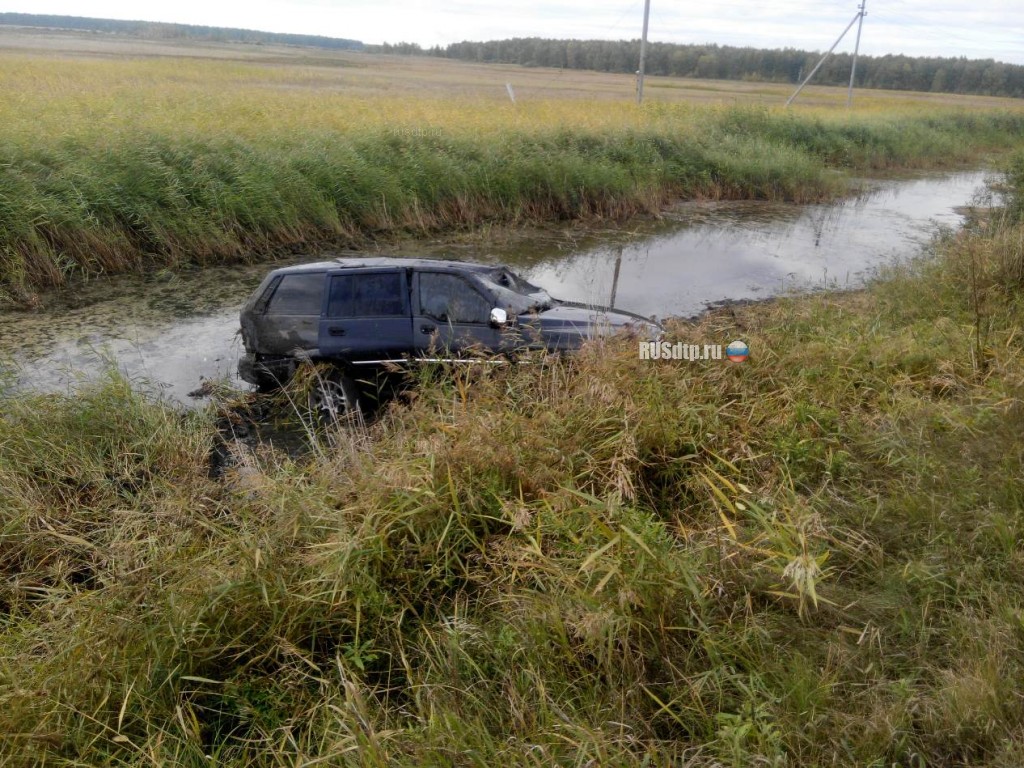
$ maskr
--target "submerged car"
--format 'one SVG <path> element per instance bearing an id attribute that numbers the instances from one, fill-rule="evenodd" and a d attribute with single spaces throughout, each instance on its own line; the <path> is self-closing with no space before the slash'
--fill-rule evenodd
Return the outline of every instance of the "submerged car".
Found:
<path id="1" fill-rule="evenodd" d="M 630 312 L 558 300 L 504 266 L 415 258 L 371 257 L 343 258 L 276 269 L 267 276 L 240 311 L 241 333 L 246 352 L 239 362 L 239 377 L 265 391 L 286 383 L 302 363 L 328 362 L 334 369 L 311 403 L 316 408 L 341 412 L 358 408 L 361 392 L 356 382 L 376 373 L 417 362 L 461 360 L 478 353 L 509 354 L 527 347 L 557 352 L 577 350 L 585 340 L 627 329 L 645 339 L 657 339 L 663 330 L 656 322 Z"/>

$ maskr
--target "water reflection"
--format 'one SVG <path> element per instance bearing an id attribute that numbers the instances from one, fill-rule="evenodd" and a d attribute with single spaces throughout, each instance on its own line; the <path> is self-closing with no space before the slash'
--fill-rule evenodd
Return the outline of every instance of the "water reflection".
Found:
<path id="1" fill-rule="evenodd" d="M 833 205 L 807 206 L 749 203 L 692 203 L 679 205 L 659 221 L 643 219 L 605 229 L 575 225 L 499 233 L 490 238 L 402 243 L 381 252 L 496 261 L 511 264 L 559 298 L 605 304 L 614 305 L 649 315 L 693 315 L 715 300 L 760 298 L 795 289 L 856 286 L 882 263 L 914 255 L 939 224 L 954 226 L 962 220 L 953 208 L 969 203 L 984 183 L 984 173 L 972 172 L 902 181 L 875 182 L 871 192 Z M 183 403 L 202 378 L 232 377 L 241 346 L 238 331 L 238 307 L 266 274 L 270 264 L 210 268 L 148 277 L 120 276 L 77 287 L 59 308 L 36 314 L 0 313 L 0 366 L 14 367 L 19 385 L 53 390 L 73 386 L 79 377 L 93 375 L 111 359 L 135 379 L 145 379 Z"/>
<path id="2" fill-rule="evenodd" d="M 621 267 L 616 293 L 616 305 L 646 314 L 695 314 L 714 300 L 758 298 L 811 287 L 850 287 L 858 285 L 883 263 L 914 255 L 939 225 L 956 226 L 962 218 L 953 209 L 970 201 L 985 179 L 982 173 L 966 173 L 943 178 L 887 183 L 873 193 L 832 205 L 800 206 L 718 204 L 691 211 L 682 208 L 665 231 L 622 245 Z M 527 270 L 533 279 L 566 299 L 609 303 L 620 245 L 601 245 L 534 265 Z"/>

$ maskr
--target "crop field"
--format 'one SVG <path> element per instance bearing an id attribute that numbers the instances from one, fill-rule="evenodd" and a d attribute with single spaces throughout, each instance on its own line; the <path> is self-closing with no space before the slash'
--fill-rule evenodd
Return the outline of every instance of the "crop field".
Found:
<path id="1" fill-rule="evenodd" d="M 644 107 L 634 104 L 632 79 L 617 76 L 266 46 L 179 44 L 103 38 L 97 35 L 43 35 L 0 31 L 0 144 L 5 158 L 0 180 L 0 300 L 31 306 L 39 289 L 78 277 L 127 270 L 260 257 L 281 248 L 297 249 L 500 222 L 652 212 L 673 197 L 823 200 L 843 192 L 842 171 L 973 163 L 1013 145 L 1024 131 L 1024 109 L 1008 99 L 858 92 L 856 111 L 845 110 L 843 89 L 810 89 L 807 104 L 785 112 L 783 86 L 651 78 Z M 518 101 L 509 100 L 504 84 L 514 87 Z"/>
<path id="2" fill-rule="evenodd" d="M 321 131 L 356 134 L 391 128 L 475 135 L 564 128 L 584 130 L 646 128 L 662 130 L 703 122 L 703 107 L 755 106 L 779 108 L 793 89 L 786 85 L 651 77 L 645 86 L 647 108 L 637 110 L 632 76 L 459 62 L 429 57 L 406 57 L 282 47 L 95 39 L 96 35 L 29 35 L 0 29 L 0 65 L 7 87 L 0 103 L 3 137 L 12 141 L 115 137 L 134 131 L 151 131 L 170 136 L 227 136 L 258 140 L 281 139 Z M 906 118 L 943 108 L 1024 111 L 1018 99 L 858 90 L 856 116 Z M 809 86 L 794 107 L 794 114 L 841 122 L 849 120 L 845 89 Z M 518 102 L 511 104 L 505 84 L 512 84 Z"/>
<path id="3" fill-rule="evenodd" d="M 503 103 L 509 100 L 504 85 L 511 82 L 521 102 L 577 99 L 633 102 L 635 82 L 631 76 L 593 72 L 524 67 L 499 64 L 477 64 L 431 57 L 415 57 L 321 50 L 283 46 L 137 40 L 97 34 L 67 32 L 61 33 L 0 28 L 0 48 L 6 57 L 30 57 L 38 61 L 59 60 L 74 66 L 92 63 L 125 64 L 146 61 L 154 66 L 150 73 L 164 72 L 157 85 L 169 85 L 169 72 L 182 66 L 200 74 L 199 79 L 178 73 L 185 80 L 203 80 L 210 86 L 230 82 L 236 87 L 270 91 L 281 87 L 297 90 L 325 90 L 352 96 L 434 96 L 455 101 L 461 98 Z M 729 103 L 782 105 L 794 88 L 787 84 L 648 77 L 645 88 L 646 99 L 654 102 Z M 857 109 L 958 107 L 1020 109 L 1019 100 L 994 97 L 857 89 Z M 796 106 L 846 106 L 846 89 L 811 85 L 801 95 Z M 123 65 L 106 70 L 121 72 L 121 80 L 132 77 Z M 136 83 L 145 83 L 144 75 Z"/>

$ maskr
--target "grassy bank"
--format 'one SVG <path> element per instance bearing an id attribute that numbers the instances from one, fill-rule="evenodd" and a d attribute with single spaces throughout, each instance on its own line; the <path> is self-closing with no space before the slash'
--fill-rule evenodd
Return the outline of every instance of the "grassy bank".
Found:
<path id="1" fill-rule="evenodd" d="M 0 761 L 10 764 L 210 765 L 496 765 L 1019 765 L 1024 758 L 1024 708 L 1016 685 L 1024 673 L 1024 481 L 1022 327 L 1023 225 L 998 215 L 935 245 L 935 254 L 858 294 L 814 296 L 742 308 L 671 329 L 671 337 L 701 343 L 746 339 L 753 354 L 746 364 L 641 361 L 628 341 L 593 347 L 574 362 L 472 372 L 428 386 L 366 433 L 338 433 L 308 460 L 290 461 L 267 452 L 244 453 L 224 481 L 209 478 L 205 462 L 214 431 L 213 416 L 182 417 L 114 380 L 78 397 L 6 395 L 0 424 Z"/>
<path id="2" fill-rule="evenodd" d="M 627 100 L 597 101 L 594 95 L 562 102 L 525 98 L 520 103 L 462 96 L 453 88 L 438 96 L 438 82 L 416 92 L 363 94 L 349 81 L 354 65 L 304 68 L 210 61 L 50 61 L 12 56 L 0 58 L 0 73 L 10 84 L 0 101 L 0 298 L 31 305 L 34 292 L 78 276 L 255 257 L 277 250 L 365 244 L 369 238 L 459 228 L 483 223 L 591 216 L 619 216 L 657 209 L 669 198 L 741 198 L 807 201 L 829 198 L 843 192 L 843 171 L 951 165 L 1017 144 L 1024 129 L 1024 112 L 915 105 L 867 109 L 854 115 L 810 110 L 790 113 L 763 107 L 653 102 L 640 109 Z"/>
<path id="3" fill-rule="evenodd" d="M 806 201 L 826 199 L 843 191 L 839 170 L 944 165 L 1015 143 L 1024 130 L 1024 114 L 953 114 L 924 118 L 833 121 L 746 109 L 702 110 L 662 108 L 649 125 L 582 130 L 540 126 L 475 136 L 463 131 L 375 129 L 356 134 L 317 132 L 261 140 L 132 132 L 107 139 L 71 138 L 51 144 L 7 144 L 0 184 L 0 284 L 11 296 L 24 298 L 33 288 L 63 283 L 70 276 L 251 257 L 283 247 L 305 248 L 324 243 L 354 244 L 382 233 L 424 233 L 494 221 L 509 222 L 588 216 L 621 216 L 657 209 L 670 198 L 728 198 Z"/>

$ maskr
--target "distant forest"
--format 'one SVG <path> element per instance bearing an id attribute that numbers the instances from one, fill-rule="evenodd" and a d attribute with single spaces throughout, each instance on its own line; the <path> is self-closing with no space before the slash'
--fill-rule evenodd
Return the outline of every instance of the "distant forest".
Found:
<path id="1" fill-rule="evenodd" d="M 1024 97 L 1024 66 L 1003 63 L 991 60 L 894 55 L 857 58 L 856 86 L 882 89 Z M 533 66 L 629 73 L 635 72 L 638 66 L 640 41 L 558 40 L 535 38 L 516 38 L 485 42 L 464 42 L 428 49 L 409 43 L 367 47 L 371 51 L 437 56 L 476 62 L 497 62 Z M 760 49 L 728 46 L 649 43 L 645 69 L 648 74 L 698 78 L 795 83 L 812 70 L 822 53 L 793 49 Z M 849 82 L 852 54 L 832 55 L 815 76 L 814 84 L 845 85 Z"/>
<path id="2" fill-rule="evenodd" d="M 15 13 L 0 13 L 0 25 L 32 27 L 113 33 L 146 39 L 186 39 L 225 42 L 266 43 L 361 51 L 364 47 L 361 41 L 323 36 L 266 32 L 251 30 L 155 22 L 115 20 L 68 16 Z"/>

